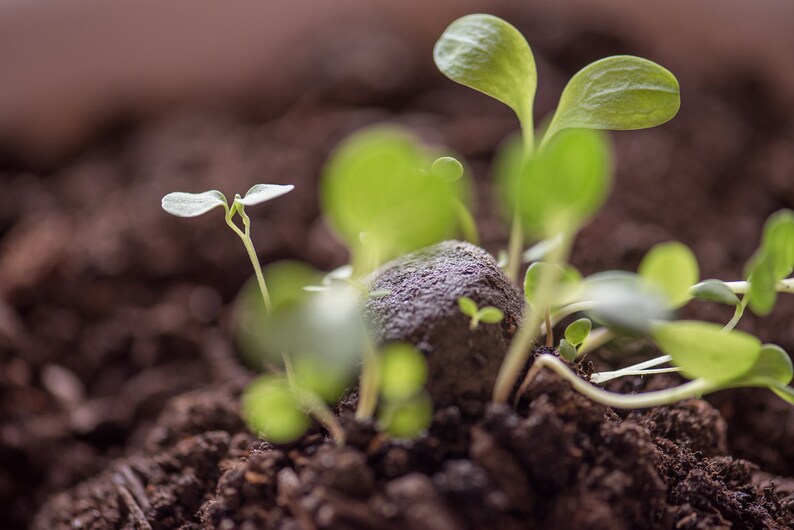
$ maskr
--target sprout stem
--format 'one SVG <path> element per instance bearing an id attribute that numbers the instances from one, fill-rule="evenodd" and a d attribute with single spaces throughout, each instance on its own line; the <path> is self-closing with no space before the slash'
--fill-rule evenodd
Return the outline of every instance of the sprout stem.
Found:
<path id="1" fill-rule="evenodd" d="M 367 420 L 373 417 L 377 405 L 380 380 L 379 374 L 380 370 L 378 355 L 376 350 L 370 338 L 366 336 L 365 341 L 362 363 L 362 370 L 359 387 L 359 398 L 355 416 L 356 420 Z"/>
<path id="2" fill-rule="evenodd" d="M 728 332 L 734 329 L 742 317 L 747 306 L 749 302 L 749 296 L 745 294 L 742 298 L 741 302 L 736 305 L 734 314 L 730 321 L 723 327 L 723 332 Z"/>
<path id="3" fill-rule="evenodd" d="M 345 444 L 346 437 L 344 430 L 333 413 L 327 406 L 323 400 L 313 392 L 303 388 L 298 384 L 290 358 L 285 352 L 282 356 L 289 386 L 295 397 L 298 401 L 302 409 L 316 419 L 329 433 L 336 444 L 341 446 Z"/>
<path id="4" fill-rule="evenodd" d="M 529 312 L 510 345 L 497 377 L 492 398 L 494 402 L 507 402 L 515 384 L 529 357 L 532 345 L 539 334 L 544 317 L 543 311 L 534 311 L 527 307 Z M 548 306 L 558 279 L 559 267 L 544 267 L 541 273 L 535 304 L 538 309 Z M 567 260 L 571 244 L 571 237 L 567 232 L 563 232 L 561 243 L 550 252 L 547 262 L 555 266 Z"/>
<path id="5" fill-rule="evenodd" d="M 750 286 L 750 282 L 746 281 L 733 281 L 724 283 L 736 294 L 745 294 L 749 292 Z M 783 293 L 794 293 L 794 278 L 789 278 L 778 281 L 775 287 L 775 291 Z"/>
<path id="6" fill-rule="evenodd" d="M 514 214 L 508 246 L 508 260 L 505 272 L 508 278 L 514 283 L 518 283 L 519 270 L 521 261 L 521 255 L 523 248 L 523 232 L 518 214 Z"/>
<path id="7" fill-rule="evenodd" d="M 227 223 L 230 227 L 241 239 L 245 247 L 254 270 L 255 274 L 265 307 L 267 314 L 271 313 L 272 309 L 271 299 L 265 282 L 261 267 L 252 241 L 250 237 L 250 219 L 244 211 L 243 206 L 230 209 L 225 218 Z M 235 211 L 239 213 L 243 221 L 244 231 L 241 231 L 233 221 L 232 217 Z"/>
<path id="8" fill-rule="evenodd" d="M 670 389 L 648 392 L 639 394 L 627 395 L 606 391 L 597 387 L 581 378 L 576 374 L 561 360 L 551 354 L 544 354 L 537 357 L 528 373 L 521 390 L 525 390 L 543 368 L 548 368 L 571 384 L 573 389 L 594 401 L 613 408 L 626 409 L 644 408 L 671 404 L 685 399 L 698 397 L 703 394 L 719 389 L 702 379 L 697 379 Z"/>

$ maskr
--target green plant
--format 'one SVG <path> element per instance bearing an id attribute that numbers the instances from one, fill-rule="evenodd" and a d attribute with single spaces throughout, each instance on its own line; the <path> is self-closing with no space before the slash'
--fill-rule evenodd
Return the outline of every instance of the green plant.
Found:
<path id="1" fill-rule="evenodd" d="M 524 37 L 506 21 L 490 15 L 474 14 L 454 21 L 437 41 L 433 55 L 439 70 L 452 80 L 488 95 L 508 105 L 518 116 L 523 140 L 506 142 L 494 165 L 503 205 L 513 219 L 505 272 L 516 281 L 521 257 L 533 262 L 526 271 L 524 285 L 528 312 L 509 349 L 494 388 L 494 401 L 507 401 L 538 337 L 546 333 L 547 345 L 553 345 L 552 327 L 570 315 L 585 312 L 589 318 L 577 320 L 567 328 L 558 348 L 563 359 L 574 362 L 620 333 L 651 337 L 665 355 L 621 370 L 593 375 L 592 382 L 604 382 L 615 377 L 677 371 L 692 381 L 673 389 L 633 397 L 609 393 L 578 377 L 561 358 L 548 354 L 538 356 L 522 384 L 520 394 L 544 366 L 565 377 L 579 391 L 597 401 L 625 408 L 661 404 L 733 386 L 766 386 L 789 401 L 794 400 L 790 358 L 781 349 L 733 329 L 747 306 L 760 315 L 770 312 L 777 294 L 794 288 L 787 278 L 794 264 L 794 216 L 789 212 L 778 213 L 768 221 L 761 246 L 748 265 L 746 282 L 700 282 L 697 261 L 689 249 L 678 242 L 665 243 L 652 249 L 642 262 L 638 274 L 619 272 L 602 273 L 584 279 L 568 263 L 572 243 L 578 231 L 598 212 L 606 200 L 612 180 L 611 148 L 601 130 L 629 130 L 658 126 L 674 117 L 680 106 L 678 82 L 670 72 L 649 60 L 630 56 L 609 57 L 586 66 L 570 79 L 540 140 L 536 143 L 532 108 L 537 85 L 534 57 Z M 694 298 L 736 305 L 735 316 L 725 327 L 705 322 L 669 321 L 672 312 Z M 540 240 L 535 246 L 522 253 L 525 236 Z M 669 362 L 673 367 L 657 368 Z"/>
<path id="2" fill-rule="evenodd" d="M 501 322 L 504 318 L 504 313 L 498 308 L 491 306 L 485 306 L 480 308 L 475 301 L 468 297 L 463 296 L 458 298 L 458 305 L 461 312 L 470 318 L 470 329 L 476 329 L 480 322 L 487 324 L 495 324 Z"/>

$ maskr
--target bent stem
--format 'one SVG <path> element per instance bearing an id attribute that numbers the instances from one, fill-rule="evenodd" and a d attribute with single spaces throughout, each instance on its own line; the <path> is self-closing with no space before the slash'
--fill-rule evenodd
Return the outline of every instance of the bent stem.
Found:
<path id="1" fill-rule="evenodd" d="M 492 398 L 494 402 L 501 403 L 507 402 L 515 384 L 529 357 L 532 345 L 539 335 L 541 325 L 545 316 L 542 308 L 549 306 L 558 277 L 559 267 L 545 267 L 541 273 L 535 304 L 536 310 L 529 309 L 529 313 L 510 345 L 497 377 Z M 571 237 L 565 230 L 562 234 L 562 242 L 549 254 L 548 263 L 556 265 L 565 262 L 570 251 Z"/>
<path id="2" fill-rule="evenodd" d="M 344 430 L 333 413 L 319 396 L 312 392 L 300 387 L 297 382 L 292 364 L 287 354 L 282 354 L 282 358 L 284 363 L 288 383 L 301 408 L 317 420 L 329 433 L 336 444 L 341 446 L 345 444 L 346 439 Z"/>
<path id="3" fill-rule="evenodd" d="M 671 361 L 672 357 L 668 355 L 664 355 L 656 358 L 645 361 L 613 371 L 601 372 L 595 373 L 590 377 L 590 381 L 598 384 L 627 375 L 645 375 L 652 373 L 649 369 Z M 643 372 L 639 374 L 636 372 Z"/>
<path id="4" fill-rule="evenodd" d="M 244 207 L 235 203 L 235 206 L 228 210 L 225 219 L 230 228 L 239 236 L 243 243 L 247 252 L 255 273 L 259 288 L 262 295 L 266 310 L 268 314 L 272 312 L 272 304 L 259 261 L 252 241 L 250 237 L 250 219 L 244 211 Z M 244 231 L 241 231 L 237 225 L 232 220 L 235 211 L 239 213 L 243 222 Z"/>
<path id="5" fill-rule="evenodd" d="M 552 355 L 544 354 L 537 357 L 522 386 L 523 392 L 543 368 L 547 368 L 568 382 L 577 391 L 593 401 L 610 407 L 622 409 L 636 409 L 667 405 L 686 399 L 695 398 L 718 389 L 716 386 L 702 379 L 696 379 L 676 387 L 664 390 L 647 392 L 641 394 L 625 395 L 607 391 L 599 388 L 581 378 L 570 369 L 563 361 Z"/>

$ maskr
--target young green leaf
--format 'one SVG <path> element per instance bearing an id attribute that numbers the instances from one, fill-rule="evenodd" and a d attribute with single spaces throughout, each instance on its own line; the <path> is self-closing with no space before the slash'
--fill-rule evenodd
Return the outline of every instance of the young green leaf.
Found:
<path id="1" fill-rule="evenodd" d="M 564 332 L 565 340 L 574 346 L 578 346 L 583 343 L 589 334 L 592 328 L 592 322 L 586 318 L 581 318 L 568 325 Z"/>
<path id="2" fill-rule="evenodd" d="M 356 258 L 365 257 L 366 265 L 370 267 L 403 253 L 433 244 L 454 235 L 459 219 L 458 205 L 463 199 L 464 179 L 453 182 L 442 180 L 428 171 L 433 160 L 412 134 L 405 130 L 394 126 L 375 126 L 353 134 L 337 148 L 326 167 L 321 184 L 321 196 L 323 209 L 335 231 L 345 240 Z M 368 270 L 356 270 L 360 275 Z"/>
<path id="3" fill-rule="evenodd" d="M 440 157 L 434 161 L 431 167 L 431 173 L 440 179 L 452 182 L 456 181 L 462 177 L 464 172 L 464 169 L 461 163 L 456 159 L 452 157 Z"/>
<path id="4" fill-rule="evenodd" d="M 476 303 L 472 299 L 468 297 L 463 296 L 458 298 L 458 305 L 461 312 L 465 315 L 469 317 L 475 317 L 478 311 L 478 307 Z"/>
<path id="5" fill-rule="evenodd" d="M 500 18 L 485 14 L 473 14 L 458 19 L 446 29 L 435 45 L 433 54 L 436 65 L 442 73 L 452 80 L 486 94 L 509 106 L 517 114 L 525 135 L 531 135 L 533 130 L 533 105 L 537 82 L 536 66 L 530 47 L 517 29 Z"/>
<path id="6" fill-rule="evenodd" d="M 245 206 L 250 206 L 262 203 L 271 200 L 287 193 L 294 189 L 294 185 L 257 184 L 250 188 L 243 198 L 236 198 L 234 201 Z"/>
<path id="7" fill-rule="evenodd" d="M 567 340 L 563 338 L 560 342 L 558 350 L 561 357 L 569 362 L 574 362 L 577 356 L 577 351 L 576 347 Z"/>
<path id="8" fill-rule="evenodd" d="M 391 401 L 408 399 L 422 390 L 427 379 L 427 367 L 424 355 L 411 345 L 403 343 L 394 343 L 386 346 L 381 355 L 381 378 L 380 391 L 384 398 Z"/>
<path id="9" fill-rule="evenodd" d="M 747 276 L 750 283 L 749 297 L 751 310 L 758 315 L 766 315 L 772 311 L 777 297 L 776 284 L 790 274 L 794 265 L 794 212 L 787 210 L 781 210 L 772 215 L 767 221 L 764 227 L 761 246 L 755 254 L 748 265 Z"/>
<path id="10" fill-rule="evenodd" d="M 664 353 L 671 356 L 673 364 L 681 368 L 684 375 L 692 379 L 701 378 L 714 383 L 724 383 L 746 374 L 756 362 L 760 354 L 761 348 L 760 341 L 751 335 L 738 331 L 723 332 L 722 326 L 713 323 L 694 321 L 679 321 L 656 324 L 651 333 L 652 337 Z"/>
<path id="11" fill-rule="evenodd" d="M 541 150 L 527 160 L 519 176 L 520 183 L 511 186 L 517 190 L 518 215 L 527 234 L 542 238 L 552 237 L 562 232 L 575 232 L 600 209 L 608 194 L 612 179 L 611 151 L 606 136 L 598 131 L 578 129 L 564 131 L 557 135 Z"/>
<path id="12" fill-rule="evenodd" d="M 546 139 L 550 139 L 561 130 L 571 128 L 629 130 L 653 127 L 669 121 L 676 115 L 680 106 L 679 84 L 673 74 L 654 62 L 634 56 L 613 56 L 591 63 L 572 77 L 562 93 L 558 107 L 547 130 Z"/>
<path id="13" fill-rule="evenodd" d="M 700 300 L 716 302 L 731 305 L 736 305 L 740 303 L 739 299 L 726 283 L 720 280 L 714 279 L 707 279 L 691 287 L 690 294 L 693 298 Z"/>
<path id="14" fill-rule="evenodd" d="M 659 244 L 653 247 L 644 257 L 639 266 L 638 273 L 642 278 L 661 291 L 668 300 L 673 308 L 678 307 L 690 299 L 690 287 L 699 280 L 699 269 L 697 261 L 691 250 L 684 244 L 674 241 Z"/>
<path id="15" fill-rule="evenodd" d="M 499 309 L 495 307 L 491 306 L 487 306 L 480 308 L 477 313 L 477 317 L 478 321 L 487 324 L 495 324 L 501 322 L 504 318 L 504 313 Z"/>
<path id="16" fill-rule="evenodd" d="M 413 438 L 420 434 L 429 427 L 432 421 L 433 411 L 432 401 L 425 391 L 407 400 L 393 401 L 387 401 L 381 408 L 378 421 L 388 434 L 396 438 Z"/>
<path id="17" fill-rule="evenodd" d="M 592 275 L 585 280 L 583 299 L 591 301 L 595 309 L 587 313 L 593 320 L 622 333 L 643 335 L 648 333 L 656 321 L 666 320 L 670 317 L 668 302 L 656 291 L 650 288 L 634 274 L 621 271 L 608 271 Z"/>
<path id="18" fill-rule="evenodd" d="M 771 344 L 764 344 L 761 349 L 758 358 L 752 368 L 738 380 L 739 385 L 732 383 L 732 386 L 745 386 L 745 384 L 753 386 L 762 386 L 777 387 L 784 386 L 790 383 L 794 377 L 794 370 L 791 359 L 785 351 L 777 345 Z"/>
<path id="19" fill-rule="evenodd" d="M 161 204 L 162 208 L 167 212 L 172 215 L 186 218 L 199 216 L 217 207 L 222 207 L 227 208 L 227 204 L 225 196 L 217 190 L 211 190 L 200 193 L 172 192 L 163 197 Z"/>
<path id="20" fill-rule="evenodd" d="M 291 442 L 301 436 L 309 426 L 309 420 L 307 416 L 301 409 L 287 382 L 282 377 L 267 375 L 258 378 L 245 389 L 241 404 L 243 415 L 251 428 L 270 442 L 278 444 Z"/>
<path id="21" fill-rule="evenodd" d="M 539 241 L 522 254 L 522 258 L 523 262 L 527 263 L 541 260 L 548 256 L 551 251 L 559 247 L 563 242 L 563 237 L 561 233 L 553 237 Z"/>
<path id="22" fill-rule="evenodd" d="M 581 280 L 581 275 L 578 270 L 568 265 L 563 268 L 558 265 L 554 265 L 544 262 L 533 262 L 526 270 L 524 282 L 524 292 L 525 298 L 530 305 L 534 303 L 537 295 L 537 291 L 544 276 L 548 277 L 553 272 L 556 277 L 557 288 L 563 291 L 567 291 L 575 289 Z"/>

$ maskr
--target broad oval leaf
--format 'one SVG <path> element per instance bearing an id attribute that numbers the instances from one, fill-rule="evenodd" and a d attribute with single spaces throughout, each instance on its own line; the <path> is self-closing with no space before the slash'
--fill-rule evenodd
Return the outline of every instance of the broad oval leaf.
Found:
<path id="1" fill-rule="evenodd" d="M 460 310 L 463 314 L 470 317 L 474 317 L 478 311 L 478 307 L 476 303 L 471 298 L 464 296 L 458 298 L 457 302 Z"/>
<path id="2" fill-rule="evenodd" d="M 527 234 L 542 238 L 548 238 L 563 232 L 575 232 L 600 209 L 608 195 L 612 180 L 611 150 L 606 136 L 598 131 L 577 129 L 564 131 L 557 135 L 542 149 L 526 161 L 520 174 L 516 178 L 521 180 L 508 186 L 516 193 L 518 214 Z"/>
<path id="3" fill-rule="evenodd" d="M 402 128 L 381 125 L 368 128 L 353 134 L 340 145 L 331 157 L 325 169 L 321 185 L 321 198 L 323 209 L 335 231 L 344 239 L 353 252 L 354 256 L 371 267 L 406 252 L 434 244 L 454 235 L 459 225 L 459 205 L 463 198 L 465 187 L 464 178 L 454 182 L 445 181 L 428 171 L 434 159 L 419 143 L 415 137 Z M 368 270 L 357 270 L 357 274 L 364 274 Z"/>
<path id="4" fill-rule="evenodd" d="M 691 250 L 685 245 L 679 242 L 672 241 L 655 245 L 644 257 L 639 266 L 638 273 L 643 279 L 661 291 L 668 300 L 673 308 L 678 307 L 690 299 L 690 287 L 699 280 L 699 269 L 697 261 Z"/>
<path id="5" fill-rule="evenodd" d="M 716 302 L 731 305 L 738 305 L 740 301 L 738 297 L 725 282 L 715 279 L 707 279 L 691 287 L 690 294 L 693 298 L 700 300 Z"/>
<path id="6" fill-rule="evenodd" d="M 380 364 L 381 369 L 380 384 L 381 395 L 388 400 L 402 400 L 407 399 L 421 392 L 427 380 L 427 367 L 424 355 L 411 345 L 404 343 L 394 343 L 386 346 L 381 353 Z"/>
<path id="7" fill-rule="evenodd" d="M 255 380 L 244 391 L 241 402 L 242 414 L 249 426 L 256 432 L 272 443 L 288 443 L 300 437 L 309 426 L 309 419 L 301 409 L 297 400 L 285 380 L 279 377 L 271 375 L 266 375 Z"/>
<path id="8" fill-rule="evenodd" d="M 496 307 L 491 306 L 487 306 L 480 309 L 477 314 L 479 322 L 487 324 L 495 324 L 501 322 L 504 318 L 504 312 Z"/>
<path id="9" fill-rule="evenodd" d="M 532 110 L 537 83 L 537 73 L 534 58 L 528 43 L 517 29 L 500 18 L 485 14 L 471 14 L 454 21 L 444 32 L 435 45 L 433 55 L 435 63 L 441 72 L 452 80 L 486 94 L 509 106 L 517 115 L 526 134 L 532 134 L 533 124 Z"/>
<path id="10" fill-rule="evenodd" d="M 752 311 L 759 315 L 766 315 L 772 311 L 777 297 L 776 283 L 790 274 L 794 265 L 794 213 L 790 210 L 781 210 L 772 215 L 765 224 L 763 232 L 761 245 L 749 263 L 747 269 L 747 277 L 750 284 L 749 297 L 749 304 Z"/>
<path id="11" fill-rule="evenodd" d="M 257 184 L 250 188 L 243 198 L 236 198 L 234 201 L 245 206 L 250 206 L 262 203 L 273 199 L 283 195 L 293 190 L 295 186 L 291 185 Z"/>
<path id="12" fill-rule="evenodd" d="M 625 55 L 608 57 L 590 64 L 573 76 L 562 93 L 558 107 L 546 133 L 547 140 L 563 129 L 574 128 L 621 130 L 631 130 L 653 127 L 669 121 L 676 115 L 680 106 L 679 84 L 673 74 L 654 62 L 638 57 Z"/>
<path id="13" fill-rule="evenodd" d="M 577 356 L 577 350 L 575 346 L 565 339 L 562 339 L 559 344 L 558 350 L 561 357 L 569 362 L 574 362 Z"/>
<path id="14" fill-rule="evenodd" d="M 170 193 L 164 196 L 161 202 L 162 208 L 171 215 L 188 218 L 199 216 L 217 207 L 222 207 L 227 208 L 227 204 L 225 196 L 220 192 L 216 190 L 212 190 L 199 193 L 175 192 Z"/>
<path id="15" fill-rule="evenodd" d="M 740 331 L 724 332 L 722 326 L 712 323 L 696 321 L 676 321 L 657 324 L 652 331 L 652 337 L 664 353 L 671 356 L 673 364 L 681 368 L 684 375 L 689 378 L 701 378 L 714 383 L 724 383 L 748 373 L 756 362 L 760 354 L 762 344 L 756 337 Z"/>
<path id="16" fill-rule="evenodd" d="M 580 318 L 569 325 L 565 330 L 564 335 L 566 340 L 574 346 L 578 346 L 584 342 L 584 341 L 590 333 L 592 328 L 592 322 L 587 318 Z"/>
<path id="17" fill-rule="evenodd" d="M 413 438 L 419 435 L 429 427 L 432 421 L 433 413 L 433 402 L 425 391 L 407 400 L 388 401 L 380 407 L 379 418 L 379 424 L 390 436 L 397 438 Z"/>
<path id="18" fill-rule="evenodd" d="M 633 335 L 643 335 L 650 332 L 655 323 L 670 318 L 669 306 L 666 300 L 655 290 L 651 289 L 634 274 L 622 271 L 607 271 L 589 276 L 585 281 L 583 299 L 591 301 L 594 307 L 588 314 L 595 321 L 607 326 L 612 330 Z"/>
<path id="19" fill-rule="evenodd" d="M 794 377 L 794 368 L 790 357 L 783 349 L 776 345 L 772 344 L 766 344 L 762 346 L 758 359 L 750 370 L 735 383 L 730 386 L 784 386 L 790 383 Z"/>

